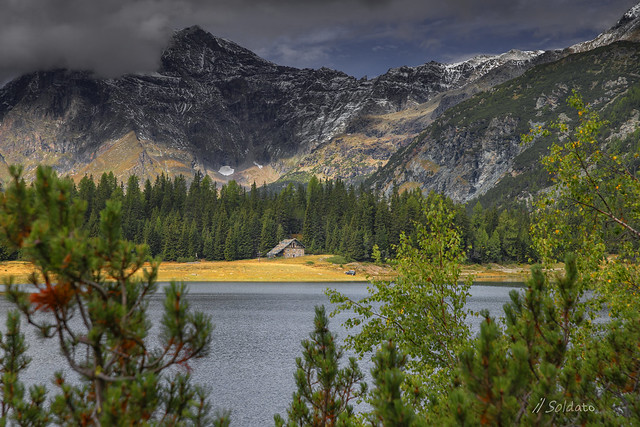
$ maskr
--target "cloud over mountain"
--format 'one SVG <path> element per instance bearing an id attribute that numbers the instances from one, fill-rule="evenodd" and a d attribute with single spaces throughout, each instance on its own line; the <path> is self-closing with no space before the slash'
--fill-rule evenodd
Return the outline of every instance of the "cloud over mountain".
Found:
<path id="1" fill-rule="evenodd" d="M 592 36 L 611 25 L 622 12 L 634 4 L 634 0 L 578 0 L 558 2 L 551 0 L 532 1 L 494 0 L 487 1 L 457 0 L 447 2 L 412 0 L 315 0 L 302 2 L 290 0 L 226 0 L 213 2 L 202 0 L 107 0 L 99 1 L 73 0 L 6 0 L 0 10 L 0 83 L 27 71 L 61 67 L 93 70 L 104 76 L 114 76 L 129 72 L 155 71 L 159 55 L 174 30 L 196 24 L 215 34 L 236 41 L 275 62 L 301 67 L 331 66 L 353 74 L 378 74 L 390 67 L 404 64 L 415 65 L 432 59 L 443 60 L 447 55 L 464 56 L 466 52 L 502 52 L 505 46 L 532 49 L 565 46 L 584 38 L 585 34 Z M 395 45 L 397 50 L 378 49 L 385 44 Z"/>

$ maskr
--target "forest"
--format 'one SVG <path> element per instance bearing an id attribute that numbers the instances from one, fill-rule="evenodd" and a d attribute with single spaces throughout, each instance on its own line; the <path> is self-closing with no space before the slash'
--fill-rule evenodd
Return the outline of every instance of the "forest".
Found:
<path id="1" fill-rule="evenodd" d="M 153 183 L 147 179 L 142 186 L 139 178 L 133 174 L 126 182 L 119 182 L 113 173 L 104 173 L 96 183 L 92 176 L 86 176 L 72 186 L 72 196 L 86 202 L 83 227 L 92 236 L 98 236 L 100 215 L 108 200 L 120 201 L 122 205 L 122 231 L 125 238 L 135 243 L 148 243 L 152 256 L 160 256 L 164 261 L 231 260 L 262 257 L 282 239 L 296 237 L 305 244 L 307 253 L 344 255 L 349 260 L 372 261 L 379 250 L 380 261 L 394 258 L 401 233 L 415 236 L 415 223 L 421 221 L 421 211 L 426 197 L 417 189 L 401 192 L 395 187 L 389 197 L 361 186 L 357 188 L 340 181 L 320 181 L 313 177 L 307 186 L 291 184 L 277 192 L 265 186 L 246 189 L 232 181 L 220 187 L 207 176 L 198 173 L 190 182 L 183 175 L 171 178 L 163 174 L 158 176 Z M 525 262 L 535 259 L 529 235 L 530 221 L 527 209 L 523 206 L 500 210 L 494 207 L 484 209 L 479 202 L 470 207 L 446 201 L 456 212 L 456 225 L 461 231 L 469 262 Z M 20 255 L 3 248 L 1 259 L 16 259 Z"/>

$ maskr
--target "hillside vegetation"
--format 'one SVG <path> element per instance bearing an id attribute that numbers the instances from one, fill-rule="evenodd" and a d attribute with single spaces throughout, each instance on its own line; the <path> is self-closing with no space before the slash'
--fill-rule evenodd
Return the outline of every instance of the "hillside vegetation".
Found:
<path id="1" fill-rule="evenodd" d="M 554 62 L 536 66 L 519 77 L 476 95 L 448 110 L 424 131 L 409 145 L 392 156 L 387 165 L 376 173 L 369 182 L 390 191 L 392 185 L 414 182 L 424 190 L 442 191 L 456 200 L 463 201 L 479 197 L 485 207 L 529 198 L 538 191 L 549 186 L 548 174 L 540 167 L 540 159 L 547 151 L 550 141 L 541 137 L 526 145 L 521 143 L 520 136 L 535 126 L 542 125 L 571 111 L 565 100 L 573 90 L 580 92 L 589 105 L 611 121 L 611 133 L 625 139 L 637 129 L 640 100 L 638 93 L 640 78 L 640 44 L 631 42 L 619 42 L 590 51 L 572 55 Z"/>

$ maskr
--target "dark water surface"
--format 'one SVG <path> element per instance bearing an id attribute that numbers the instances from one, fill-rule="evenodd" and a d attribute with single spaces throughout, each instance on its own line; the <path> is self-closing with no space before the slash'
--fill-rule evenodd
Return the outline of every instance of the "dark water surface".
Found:
<path id="1" fill-rule="evenodd" d="M 211 388 L 213 408 L 231 409 L 232 426 L 262 426 L 273 425 L 273 414 L 279 413 L 284 416 L 295 387 L 293 376 L 295 368 L 295 358 L 301 355 L 300 341 L 307 337 L 313 326 L 314 305 L 325 304 L 331 310 L 324 291 L 328 286 L 354 298 L 366 297 L 366 283 L 235 283 L 190 283 L 190 300 L 192 308 L 210 314 L 215 324 L 212 353 L 208 358 L 192 364 L 194 380 Z M 25 325 L 23 329 L 31 346 L 28 353 L 34 360 L 22 379 L 27 384 L 50 382 L 54 370 L 69 372 L 55 342 L 38 339 L 32 327 Z M 509 299 L 508 294 L 518 283 L 511 286 L 472 286 L 469 308 L 474 311 L 488 309 L 495 317 L 502 314 L 502 307 Z M 162 295 L 156 295 L 150 305 L 150 314 L 154 325 L 158 325 L 162 312 Z M 330 327 L 340 338 L 347 334 L 341 324 L 349 315 L 342 314 L 331 320 Z M 4 314 L 12 306 L 3 299 L 0 303 L 0 313 Z M 362 360 L 361 367 L 367 374 L 371 366 L 370 360 Z M 473 317 L 470 321 L 473 330 L 477 332 L 480 319 Z"/>

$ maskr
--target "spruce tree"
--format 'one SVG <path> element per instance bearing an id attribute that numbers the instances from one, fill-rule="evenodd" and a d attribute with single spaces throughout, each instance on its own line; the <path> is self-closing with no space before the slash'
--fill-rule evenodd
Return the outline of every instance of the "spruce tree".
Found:
<path id="1" fill-rule="evenodd" d="M 309 338 L 302 341 L 303 351 L 303 356 L 296 359 L 297 370 L 295 376 L 297 390 L 293 395 L 292 402 L 287 412 L 287 418 L 286 422 L 280 415 L 275 415 L 274 419 L 277 426 L 344 426 L 355 425 L 351 401 L 363 395 L 366 391 L 366 384 L 362 381 L 365 377 L 358 367 L 354 357 L 349 358 L 348 366 L 340 369 L 339 364 L 343 354 L 342 350 L 338 348 L 335 335 L 328 329 L 328 320 L 324 306 L 316 306 L 315 310 L 314 329 Z"/>
<path id="2" fill-rule="evenodd" d="M 169 419 L 175 424 L 185 423 L 202 424 L 206 419 L 206 395 L 179 370 L 169 375 L 170 367 L 178 368 L 209 353 L 212 327 L 210 317 L 189 311 L 186 286 L 174 283 L 166 289 L 164 307 L 157 347 L 149 342 L 150 323 L 147 318 L 148 298 L 159 288 L 156 282 L 158 263 L 152 261 L 150 270 L 143 270 L 144 263 L 150 259 L 147 246 L 133 244 L 121 239 L 121 201 L 108 201 L 100 215 L 100 236 L 92 239 L 82 227 L 85 203 L 70 199 L 72 182 L 58 178 L 50 168 L 37 168 L 35 185 L 28 187 L 21 176 L 21 168 L 11 167 L 12 182 L 0 200 L 0 233 L 15 247 L 21 249 L 26 259 L 33 263 L 37 271 L 30 277 L 31 294 L 9 283 L 7 294 L 30 323 L 36 327 L 45 339 L 54 339 L 69 367 L 81 380 L 80 384 L 69 384 L 61 373 L 56 373 L 54 381 L 59 391 L 51 404 L 52 419 L 56 424 L 93 425 L 127 425 L 137 423 L 162 423 Z M 78 324 L 70 325 L 71 318 L 78 319 Z"/>
<path id="3" fill-rule="evenodd" d="M 404 368 L 406 364 L 406 356 L 401 354 L 391 339 L 383 343 L 373 358 L 374 368 L 371 370 L 375 387 L 372 391 L 370 401 L 373 410 L 369 417 L 372 425 L 377 426 L 384 426 L 405 427 L 425 425 L 424 420 L 416 415 L 412 406 L 403 399 L 402 387 L 404 382 Z"/>
<path id="4" fill-rule="evenodd" d="M 272 209 L 267 209 L 263 216 L 261 232 L 260 237 L 260 251 L 263 255 L 273 248 L 278 243 L 277 236 L 278 225 L 275 220 Z"/>

